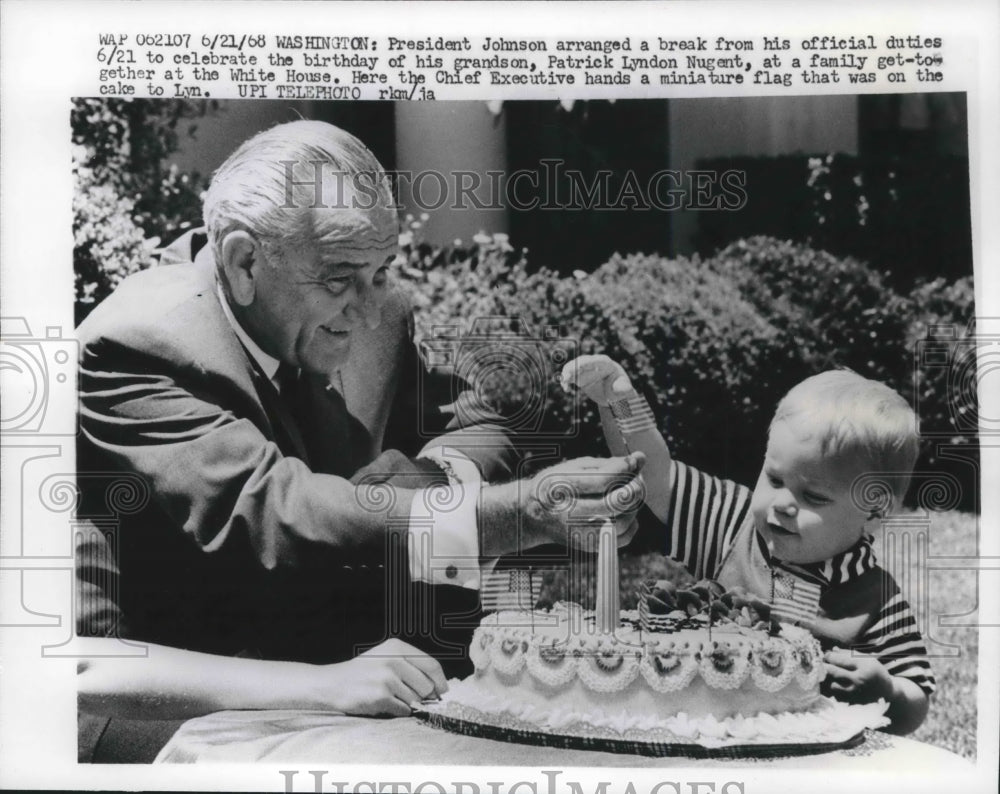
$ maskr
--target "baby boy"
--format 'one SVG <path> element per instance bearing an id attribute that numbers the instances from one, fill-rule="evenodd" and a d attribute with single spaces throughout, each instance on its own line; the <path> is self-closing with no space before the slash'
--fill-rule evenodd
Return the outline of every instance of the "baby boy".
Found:
<path id="1" fill-rule="evenodd" d="M 875 564 L 871 533 L 883 516 L 902 502 L 917 455 L 916 418 L 907 403 L 891 388 L 848 371 L 828 371 L 799 383 L 781 400 L 771 423 L 763 465 L 754 491 L 735 483 L 714 478 L 672 459 L 645 400 L 636 392 L 623 368 L 606 356 L 583 356 L 568 363 L 563 371 L 563 385 L 578 388 L 598 404 L 606 438 L 614 456 L 642 450 L 648 458 L 643 472 L 647 506 L 667 528 L 667 554 L 685 565 L 695 576 L 716 579 L 728 589 L 742 588 L 769 604 L 773 616 L 809 628 L 824 644 L 828 694 L 850 702 L 888 701 L 892 733 L 909 733 L 924 720 L 935 684 L 921 635 L 909 607 L 892 578 Z M 863 475 L 880 472 L 888 488 L 882 510 L 863 510 L 853 490 Z"/>

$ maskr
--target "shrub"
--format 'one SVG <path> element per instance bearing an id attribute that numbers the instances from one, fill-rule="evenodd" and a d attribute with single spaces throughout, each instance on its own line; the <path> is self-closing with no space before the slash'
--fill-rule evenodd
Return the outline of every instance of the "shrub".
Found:
<path id="1" fill-rule="evenodd" d="M 669 260 L 654 256 L 615 257 L 592 274 L 563 278 L 545 269 L 530 272 L 523 252 L 515 252 L 505 237 L 481 235 L 469 249 L 435 250 L 405 238 L 407 261 L 399 270 L 400 279 L 415 296 L 419 329 L 426 339 L 434 325 L 458 323 L 467 331 L 476 319 L 485 316 L 519 318 L 531 333 L 538 334 L 547 326 L 557 325 L 563 338 L 575 342 L 579 353 L 603 352 L 622 363 L 649 399 L 677 456 L 711 471 L 747 481 L 754 477 L 767 420 L 789 369 L 800 372 L 802 365 L 777 331 L 724 276 L 696 260 Z M 567 347 L 557 339 L 551 341 L 543 429 L 559 437 L 561 456 L 607 455 L 595 406 L 585 402 L 575 411 L 575 396 L 565 394 L 555 381 Z M 524 381 L 511 379 L 491 384 L 475 384 L 503 411 L 525 404 Z M 571 422 L 579 412 L 579 425 Z"/>
<path id="2" fill-rule="evenodd" d="M 558 376 L 572 346 L 566 342 L 564 293 L 572 289 L 572 283 L 549 271 L 529 272 L 524 250 L 515 251 L 504 234 L 478 234 L 467 249 L 459 243 L 448 249 L 435 248 L 420 240 L 421 221 L 408 216 L 406 231 L 401 235 L 402 259 L 396 266 L 397 282 L 410 297 L 416 310 L 416 339 L 426 346 L 440 340 L 442 335 L 465 335 L 462 342 L 463 362 L 501 359 L 504 364 L 517 364 L 510 350 L 529 350 L 531 370 L 507 366 L 488 368 L 471 382 L 478 394 L 505 416 L 517 416 L 534 405 L 541 408 L 541 424 L 533 429 L 539 434 L 564 438 L 574 430 L 572 406 L 558 385 Z M 463 377 L 477 374 L 463 367 L 458 367 Z M 587 449 L 597 449 L 596 438 Z"/>
<path id="3" fill-rule="evenodd" d="M 911 351 L 906 338 L 912 310 L 905 299 L 895 293 L 881 275 L 856 259 L 837 257 L 801 244 L 764 237 L 756 237 L 734 243 L 707 261 L 712 267 L 729 278 L 744 297 L 786 335 L 788 342 L 798 348 L 796 358 L 805 362 L 809 374 L 836 367 L 847 367 L 865 376 L 888 383 L 908 397 L 913 393 L 909 382 Z M 804 373 L 799 372 L 793 380 L 799 380 Z"/>
<path id="4" fill-rule="evenodd" d="M 964 430 L 971 418 L 963 414 L 977 415 L 976 379 L 972 377 L 975 367 L 975 347 L 971 340 L 975 333 L 973 281 L 970 276 L 948 285 L 943 278 L 918 285 L 911 295 L 913 308 L 906 331 L 906 346 L 912 353 L 915 400 L 921 407 L 921 425 L 924 430 L 943 437 L 951 443 L 967 443 L 971 434 Z M 929 343 L 933 344 L 936 353 L 929 357 L 924 351 Z"/>
<path id="5" fill-rule="evenodd" d="M 914 395 L 920 419 L 922 446 L 918 469 L 934 472 L 945 471 L 954 474 L 963 485 L 958 507 L 964 510 L 978 510 L 978 488 L 972 486 L 979 467 L 978 440 L 977 347 L 973 341 L 975 333 L 974 290 L 972 277 L 966 277 L 949 285 L 943 278 L 917 285 L 911 296 L 913 308 L 907 332 L 907 345 L 912 352 Z M 949 454 L 941 455 L 943 445 Z"/>
<path id="6" fill-rule="evenodd" d="M 89 158 L 86 152 L 75 152 L 73 166 L 74 192 L 73 202 L 74 222 L 74 272 L 78 322 L 86 311 L 108 295 L 125 276 L 151 265 L 152 259 L 151 249 L 159 242 L 154 238 L 147 242 L 143 230 L 134 221 L 135 205 L 133 198 L 121 196 L 112 184 L 102 183 L 93 170 L 85 165 Z"/>
<path id="7" fill-rule="evenodd" d="M 202 116 L 216 106 L 209 103 L 147 100 L 97 99 L 75 99 L 71 112 L 74 190 L 74 259 L 77 323 L 126 276 L 153 263 L 153 250 L 163 241 L 170 241 L 188 227 L 198 224 L 201 214 L 201 178 L 196 174 L 186 174 L 165 163 L 167 157 L 179 147 L 179 123 Z M 188 134 L 193 134 L 195 127 L 189 123 Z"/>
<path id="8" fill-rule="evenodd" d="M 747 482 L 754 478 L 767 422 L 780 381 L 773 376 L 789 369 L 788 351 L 776 327 L 742 297 L 730 281 L 699 260 L 670 260 L 655 256 L 633 255 L 613 258 L 590 275 L 576 281 L 565 318 L 586 353 L 604 352 L 620 362 L 649 400 L 663 432 L 677 457 L 707 470 Z M 588 403 L 583 437 L 600 437 L 596 410 Z"/>
<path id="9" fill-rule="evenodd" d="M 887 383 L 915 403 L 926 426 L 938 428 L 951 417 L 947 376 L 939 369 L 913 376 L 914 347 L 931 322 L 960 322 L 971 313 L 971 280 L 949 286 L 933 281 L 906 297 L 896 294 L 881 275 L 855 259 L 841 258 L 798 244 L 760 237 L 734 243 L 710 259 L 671 259 L 644 255 L 616 256 L 592 273 L 562 277 L 544 268 L 531 271 L 525 252 L 513 249 L 505 235 L 478 235 L 469 248 L 438 249 L 413 240 L 415 229 L 404 235 L 406 261 L 399 269 L 400 279 L 416 300 L 418 332 L 431 339 L 435 325 L 457 325 L 467 332 L 477 318 L 493 317 L 497 339 L 478 342 L 486 350 L 517 328 L 517 318 L 533 333 L 553 324 L 584 353 L 603 352 L 620 362 L 647 397 L 675 456 L 714 474 L 751 484 L 756 476 L 770 418 L 779 399 L 795 383 L 822 370 L 842 366 Z M 595 406 L 585 401 L 575 412 L 574 399 L 555 384 L 558 365 L 547 372 L 543 429 L 559 439 L 559 454 L 565 457 L 607 454 Z M 472 384 L 504 413 L 515 411 L 530 398 L 531 383 L 516 377 Z M 933 470 L 946 465 L 935 453 L 936 440 L 925 440 L 922 462 Z M 550 362 L 560 363 L 560 341 L 551 341 Z M 965 471 L 968 494 L 977 490 Z M 960 337 L 953 346 L 963 350 Z"/>

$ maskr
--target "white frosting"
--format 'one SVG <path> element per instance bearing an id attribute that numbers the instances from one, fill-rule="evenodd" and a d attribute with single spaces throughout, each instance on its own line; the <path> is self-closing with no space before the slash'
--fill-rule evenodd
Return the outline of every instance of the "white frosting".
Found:
<path id="1" fill-rule="evenodd" d="M 770 639 L 756 649 L 756 663 L 752 665 L 751 673 L 754 683 L 762 690 L 769 692 L 776 692 L 784 688 L 795 677 L 798 664 L 798 657 L 787 644 L 776 642 Z M 803 688 L 810 688 L 811 684 L 807 683 Z"/>
<path id="2" fill-rule="evenodd" d="M 624 712 L 599 713 L 574 711 L 563 708 L 549 710 L 484 693 L 463 685 L 472 679 L 456 683 L 439 704 L 429 706 L 427 710 L 462 720 L 512 729 L 555 734 L 678 744 L 695 743 L 708 747 L 720 747 L 728 745 L 844 742 L 863 730 L 883 727 L 890 722 L 884 715 L 888 705 L 882 700 L 869 704 L 848 704 L 821 697 L 809 712 L 762 713 L 751 717 L 738 715 L 721 719 L 711 716 L 693 717 L 683 712 L 664 719 Z"/>
<path id="3" fill-rule="evenodd" d="M 685 628 L 669 633 L 641 632 L 624 624 L 614 635 L 593 634 L 593 627 L 566 608 L 554 610 L 555 620 L 543 621 L 540 614 L 537 628 L 526 625 L 524 612 L 502 612 L 488 616 L 474 634 L 469 654 L 479 674 L 491 669 L 512 678 L 526 666 L 533 679 L 549 687 L 563 686 L 578 677 L 587 689 L 603 693 L 624 691 L 640 674 L 651 689 L 661 694 L 679 691 L 689 686 L 697 674 L 710 689 L 727 690 L 744 689 L 747 681 L 762 694 L 762 710 L 767 710 L 766 693 L 777 693 L 793 684 L 806 693 L 817 690 L 823 674 L 819 644 L 806 630 L 783 624 L 781 635 L 773 637 L 764 632 L 729 624 L 719 627 Z M 589 628 L 590 632 L 575 633 L 573 623 Z M 636 613 L 625 613 L 625 617 L 636 619 Z M 779 704 L 784 711 L 788 704 L 783 701 Z"/>
<path id="4" fill-rule="evenodd" d="M 430 709 L 461 719 L 515 729 L 594 737 L 623 738 L 676 743 L 695 742 L 706 746 L 745 743 L 783 743 L 791 741 L 843 741 L 865 728 L 884 725 L 885 703 L 849 707 L 818 695 L 824 671 L 819 643 L 804 629 L 783 625 L 777 636 L 731 623 L 712 627 L 689 620 L 673 631 L 642 632 L 628 624 L 637 620 L 637 613 L 622 613 L 627 620 L 614 634 L 598 634 L 578 608 L 558 607 L 549 613 L 498 613 L 486 617 L 473 637 L 469 653 L 477 671 L 463 682 L 455 682 L 440 705 Z"/>

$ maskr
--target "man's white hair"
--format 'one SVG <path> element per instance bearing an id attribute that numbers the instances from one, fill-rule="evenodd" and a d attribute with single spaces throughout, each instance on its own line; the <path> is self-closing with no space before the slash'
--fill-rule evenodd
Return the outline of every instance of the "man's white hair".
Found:
<path id="1" fill-rule="evenodd" d="M 302 120 L 275 126 L 248 139 L 218 168 L 205 195 L 203 209 L 209 240 L 217 265 L 221 266 L 222 241 L 229 232 L 244 230 L 264 243 L 287 239 L 308 240 L 316 237 L 314 208 L 332 208 L 334 213 L 391 213 L 395 217 L 389 181 L 380 163 L 365 145 L 350 133 L 325 122 Z"/>

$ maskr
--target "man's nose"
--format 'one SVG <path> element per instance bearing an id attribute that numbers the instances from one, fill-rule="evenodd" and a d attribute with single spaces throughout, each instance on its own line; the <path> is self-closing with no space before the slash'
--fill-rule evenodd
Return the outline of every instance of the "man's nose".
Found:
<path id="1" fill-rule="evenodd" d="M 359 281 L 356 285 L 354 298 L 347 308 L 348 315 L 353 319 L 356 315 L 371 330 L 377 329 L 381 322 L 381 301 L 378 291 L 374 285 L 364 283 Z"/>

